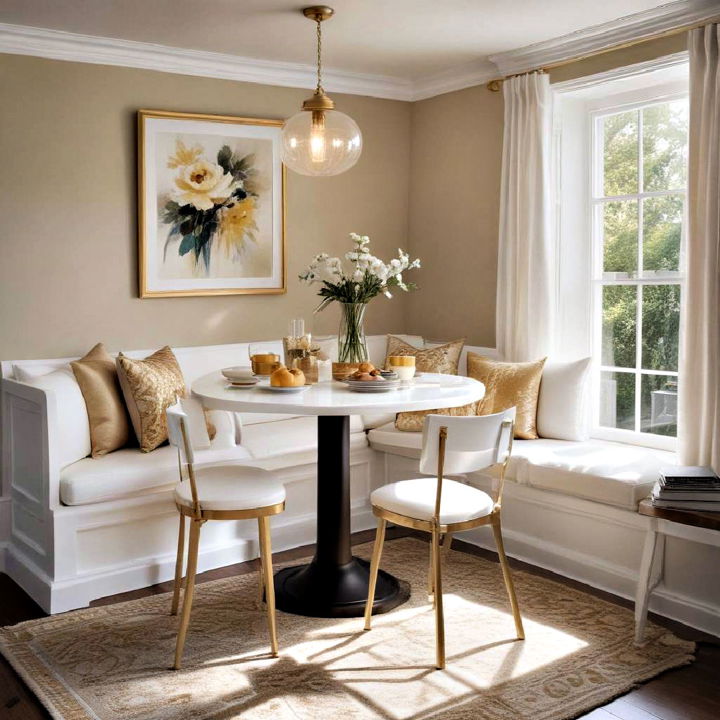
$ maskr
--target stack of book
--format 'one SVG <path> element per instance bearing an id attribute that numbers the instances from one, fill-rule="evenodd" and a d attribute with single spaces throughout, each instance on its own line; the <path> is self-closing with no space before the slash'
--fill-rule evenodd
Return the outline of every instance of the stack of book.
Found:
<path id="1" fill-rule="evenodd" d="M 661 468 L 660 478 L 654 487 L 651 495 L 653 506 L 661 508 L 702 511 L 713 511 L 720 512 L 720 478 L 710 467 L 678 467 Z"/>

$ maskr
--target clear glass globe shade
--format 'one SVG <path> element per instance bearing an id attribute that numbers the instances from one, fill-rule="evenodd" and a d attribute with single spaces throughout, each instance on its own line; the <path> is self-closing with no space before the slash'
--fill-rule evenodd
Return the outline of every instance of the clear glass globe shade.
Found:
<path id="1" fill-rule="evenodd" d="M 358 160 L 362 151 L 362 133 L 352 118 L 340 112 L 333 110 L 324 111 L 324 122 L 313 123 L 313 112 L 304 110 L 289 118 L 285 123 L 282 130 L 283 152 L 283 161 L 286 166 L 300 174 L 312 176 L 330 176 L 340 174 L 351 168 Z"/>

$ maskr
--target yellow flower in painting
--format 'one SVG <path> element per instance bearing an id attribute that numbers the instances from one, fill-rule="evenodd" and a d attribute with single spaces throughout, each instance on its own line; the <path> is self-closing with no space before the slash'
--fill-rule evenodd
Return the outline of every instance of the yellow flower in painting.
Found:
<path id="1" fill-rule="evenodd" d="M 257 229 L 255 218 L 255 197 L 250 196 L 222 210 L 218 238 L 220 246 L 224 248 L 226 255 L 238 255 L 244 250 L 247 238 L 253 239 L 252 231 Z"/>
<path id="2" fill-rule="evenodd" d="M 204 151 L 200 145 L 195 145 L 190 148 L 186 147 L 182 140 L 178 139 L 177 138 L 175 155 L 169 157 L 167 163 L 167 168 L 175 168 L 180 167 L 194 163 Z"/>
<path id="3" fill-rule="evenodd" d="M 175 193 L 180 205 L 192 204 L 197 210 L 211 210 L 215 204 L 221 204 L 231 195 L 235 188 L 235 183 L 231 174 L 224 171 L 222 167 L 204 160 L 200 160 L 192 164 L 181 167 L 175 182 L 177 189 Z"/>

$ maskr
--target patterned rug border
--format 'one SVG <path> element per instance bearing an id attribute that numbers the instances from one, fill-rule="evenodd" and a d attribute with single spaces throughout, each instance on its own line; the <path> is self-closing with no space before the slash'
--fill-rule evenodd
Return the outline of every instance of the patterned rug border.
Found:
<path id="1" fill-rule="evenodd" d="M 103 720 L 95 714 L 27 643 L 29 629 L 64 623 L 69 619 L 91 619 L 105 616 L 120 608 L 126 611 L 135 607 L 144 608 L 163 598 L 169 598 L 173 592 L 169 591 L 102 606 L 84 608 L 20 622 L 14 625 L 0 627 L 0 652 L 49 713 L 54 720 Z M 573 720 L 624 695 L 646 682 L 671 670 L 687 666 L 695 661 L 696 643 L 679 638 L 673 632 L 648 620 L 647 630 L 656 629 L 677 640 L 678 651 L 684 646 L 686 650 L 685 657 L 660 661 L 642 671 L 610 695 L 598 688 L 592 707 L 587 706 L 588 696 L 574 702 L 565 701 L 563 708 L 552 720 Z M 632 610 L 545 576 L 538 576 L 526 571 L 513 569 L 513 577 L 528 576 L 561 588 L 564 596 L 579 599 L 590 597 L 599 605 L 628 612 Z M 414 716 L 412 720 L 441 720 L 448 710 L 433 711 Z M 251 572 L 201 583 L 196 586 L 228 584 L 242 576 L 256 574 Z M 403 537 L 386 541 L 393 545 L 412 543 L 428 545 L 417 537 Z M 305 563 L 312 557 L 308 555 L 294 560 L 275 564 L 274 569 Z M 372 548 L 372 541 L 353 546 L 354 555 L 362 548 Z M 493 561 L 481 556 L 470 555 L 475 561 L 494 565 Z M 471 698 L 454 706 L 453 710 L 459 709 L 475 699 Z M 31 674 L 33 669 L 39 671 L 38 675 Z M 513 720 L 529 720 L 518 717 Z"/>

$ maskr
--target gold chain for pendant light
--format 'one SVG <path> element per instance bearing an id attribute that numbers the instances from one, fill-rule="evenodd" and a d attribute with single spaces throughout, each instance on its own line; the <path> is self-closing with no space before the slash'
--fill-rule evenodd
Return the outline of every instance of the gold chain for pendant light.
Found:
<path id="1" fill-rule="evenodd" d="M 319 17 L 316 21 L 317 29 L 317 85 L 316 92 L 319 94 L 324 92 L 322 86 L 322 39 L 321 20 Z"/>

